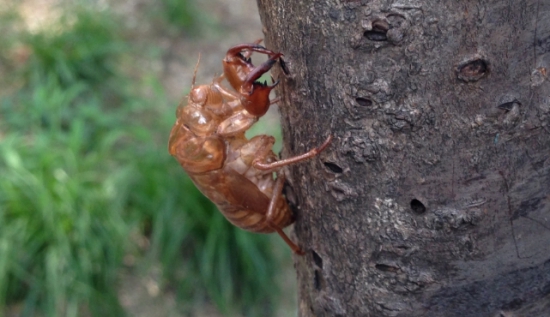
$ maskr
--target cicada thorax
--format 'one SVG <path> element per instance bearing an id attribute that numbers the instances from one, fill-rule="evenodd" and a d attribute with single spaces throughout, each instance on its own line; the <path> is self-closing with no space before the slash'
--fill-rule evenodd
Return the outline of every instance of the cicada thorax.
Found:
<path id="1" fill-rule="evenodd" d="M 220 137 L 214 134 L 203 133 L 211 123 L 195 126 L 186 124 L 190 121 L 196 122 L 196 120 L 186 120 L 182 119 L 177 121 L 172 129 L 169 141 L 169 151 L 178 161 L 183 168 L 189 173 L 201 173 L 222 168 L 225 158 L 225 143 Z"/>
<path id="2" fill-rule="evenodd" d="M 187 98 L 187 104 L 180 103 L 177 109 L 176 114 L 177 119 L 171 131 L 169 139 L 169 151 L 179 162 L 182 167 L 189 173 L 202 173 L 222 168 L 225 159 L 226 149 L 226 145 L 222 137 L 216 133 L 221 123 L 233 114 L 232 106 L 224 98 L 222 94 L 213 83 L 209 85 L 201 85 L 193 88 Z"/>

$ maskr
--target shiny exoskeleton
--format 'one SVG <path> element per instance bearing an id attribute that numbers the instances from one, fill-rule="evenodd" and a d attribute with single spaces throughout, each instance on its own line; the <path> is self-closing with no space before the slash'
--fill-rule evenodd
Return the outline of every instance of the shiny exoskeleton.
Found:
<path id="1" fill-rule="evenodd" d="M 258 40 L 256 43 L 238 45 L 229 49 L 223 61 L 223 74 L 213 80 L 211 84 L 195 86 L 195 74 L 191 91 L 187 97 L 187 104 L 180 104 L 176 112 L 177 120 L 171 131 L 169 142 L 169 151 L 179 162 L 202 193 L 215 203 L 224 216 L 232 223 L 241 228 L 252 232 L 267 233 L 277 232 L 292 249 L 295 253 L 303 254 L 302 250 L 281 230 L 295 221 L 282 192 L 285 177 L 281 167 L 311 158 L 326 148 L 331 140 L 331 136 L 319 147 L 299 156 L 279 160 L 272 149 L 275 140 L 272 136 L 260 135 L 247 140 L 244 133 L 265 113 L 273 102 L 269 98 L 269 94 L 278 82 L 270 85 L 256 81 L 279 62 L 286 73 L 281 53 L 276 53 L 260 45 Z M 256 68 L 252 63 L 250 57 L 253 52 L 267 55 L 268 60 Z M 225 78 L 232 88 L 225 88 L 221 83 Z M 276 172 L 275 179 L 272 172 Z"/>

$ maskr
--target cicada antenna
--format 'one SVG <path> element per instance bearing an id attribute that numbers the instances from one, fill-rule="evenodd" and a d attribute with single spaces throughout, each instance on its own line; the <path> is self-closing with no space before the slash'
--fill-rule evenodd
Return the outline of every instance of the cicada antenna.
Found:
<path id="1" fill-rule="evenodd" d="M 192 84 L 191 89 L 193 89 L 195 85 L 196 77 L 198 69 L 199 64 L 200 64 L 201 55 L 199 52 L 198 59 L 196 66 L 195 66 L 192 80 Z"/>

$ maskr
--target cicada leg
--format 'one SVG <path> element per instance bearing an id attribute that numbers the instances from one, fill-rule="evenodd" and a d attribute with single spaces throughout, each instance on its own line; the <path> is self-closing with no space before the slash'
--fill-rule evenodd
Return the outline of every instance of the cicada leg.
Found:
<path id="1" fill-rule="evenodd" d="M 325 149 L 330 143 L 332 139 L 332 136 L 329 136 L 321 146 L 313 149 L 303 154 L 296 156 L 284 159 L 269 163 L 261 162 L 262 158 L 259 158 L 253 161 L 253 167 L 260 170 L 271 170 L 279 168 L 288 165 L 303 161 L 315 156 Z"/>
<path id="2" fill-rule="evenodd" d="M 251 54 L 252 56 L 253 51 L 251 50 L 246 50 L 241 53 L 242 54 L 244 58 L 250 58 Z M 263 40 L 264 39 L 258 39 L 252 43 L 256 44 L 254 45 L 259 45 Z"/>
<path id="3" fill-rule="evenodd" d="M 269 226 L 276 231 L 292 250 L 295 253 L 299 255 L 304 255 L 305 253 L 300 247 L 291 240 L 279 226 L 275 225 L 273 221 L 275 214 L 277 202 L 282 192 L 283 187 L 285 178 L 283 172 L 278 172 L 276 181 L 266 216 L 266 220 Z"/>

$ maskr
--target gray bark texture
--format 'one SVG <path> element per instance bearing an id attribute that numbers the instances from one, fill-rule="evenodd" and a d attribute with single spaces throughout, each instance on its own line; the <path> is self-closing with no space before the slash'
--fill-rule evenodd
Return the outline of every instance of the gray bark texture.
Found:
<path id="1" fill-rule="evenodd" d="M 267 47 L 284 53 L 290 75 L 274 70 L 281 81 L 279 91 L 284 141 L 283 157 L 300 154 L 320 144 L 331 133 L 335 139 L 318 158 L 289 167 L 286 194 L 297 215 L 294 238 L 307 254 L 295 257 L 299 289 L 299 316 L 311 316 L 526 316 L 550 317 L 550 0 L 473 1 L 469 0 L 362 0 L 336 1 L 258 0 Z"/>

